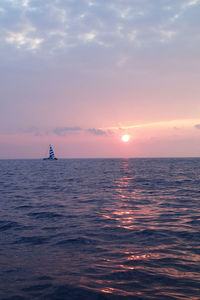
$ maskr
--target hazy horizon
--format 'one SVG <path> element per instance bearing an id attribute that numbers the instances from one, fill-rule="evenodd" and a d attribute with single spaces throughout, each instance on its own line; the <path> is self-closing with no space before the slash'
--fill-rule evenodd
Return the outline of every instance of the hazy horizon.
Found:
<path id="1" fill-rule="evenodd" d="M 91 160 L 112 159 L 122 159 L 126 160 L 133 159 L 199 159 L 200 157 L 200 156 L 182 156 L 177 157 L 173 156 L 153 157 L 141 157 L 137 156 L 139 157 L 58 157 L 60 158 L 56 157 L 60 160 L 76 160 L 85 159 Z M 15 158 L 0 158 L 0 160 L 43 160 L 44 157 L 37 157 L 23 158 L 17 157 Z"/>

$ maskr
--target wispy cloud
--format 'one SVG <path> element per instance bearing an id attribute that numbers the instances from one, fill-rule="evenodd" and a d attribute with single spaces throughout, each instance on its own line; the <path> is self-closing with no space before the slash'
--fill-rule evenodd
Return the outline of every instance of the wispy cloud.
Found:
<path id="1" fill-rule="evenodd" d="M 77 126 L 61 127 L 57 127 L 54 129 L 48 129 L 40 128 L 36 126 L 30 126 L 30 127 L 16 131 L 16 134 L 22 133 L 23 134 L 30 134 L 36 136 L 50 136 L 53 134 L 54 134 L 61 137 L 67 136 L 65 135 L 74 133 L 79 134 L 81 134 L 80 133 L 93 135 L 98 136 L 105 136 L 112 135 L 114 132 L 112 130 L 108 129 L 105 130 L 97 128 L 84 128 Z"/>
<path id="2" fill-rule="evenodd" d="M 60 136 L 64 136 L 68 133 L 75 132 L 79 132 L 83 130 L 81 127 L 58 127 L 53 130 L 53 131 L 56 135 Z"/>
<path id="3" fill-rule="evenodd" d="M 49 134 L 48 131 L 43 129 L 36 126 L 29 126 L 29 127 L 22 129 L 17 130 L 15 133 L 16 134 L 26 134 L 30 135 L 28 134 L 35 136 L 45 136 Z"/>
<path id="4" fill-rule="evenodd" d="M 154 127 L 160 128 L 161 127 L 168 127 L 172 128 L 181 126 L 190 127 L 192 128 L 194 126 L 199 129 L 200 128 L 200 124 L 198 124 L 194 125 L 200 120 L 188 119 L 180 119 L 178 120 L 162 121 L 158 122 L 146 123 L 141 124 L 125 125 L 119 125 L 121 126 L 102 128 L 102 130 L 104 130 L 119 131 L 132 129 Z"/>
<path id="5" fill-rule="evenodd" d="M 90 128 L 85 131 L 94 135 L 100 136 L 105 135 L 107 135 L 107 131 L 100 129 Z"/>
<path id="6" fill-rule="evenodd" d="M 72 1 L 61 1 L 53 0 L 50 2 L 43 1 L 17 0 L 3 0 L 0 5 L 0 11 L 7 15 L 1 21 L 1 27 L 7 33 L 4 37 L 4 41 L 17 48 L 23 50 L 45 50 L 47 54 L 52 53 L 52 49 L 60 50 L 61 45 L 65 48 L 85 46 L 93 44 L 100 47 L 114 46 L 116 51 L 116 45 L 120 46 L 123 39 L 123 45 L 136 46 L 141 45 L 150 44 L 154 41 L 161 42 L 169 42 L 175 37 L 175 33 L 184 34 L 183 29 L 176 23 L 180 18 L 188 9 L 192 9 L 200 3 L 200 0 L 192 0 L 176 2 L 169 0 L 167 6 L 161 1 L 151 2 L 146 0 L 136 1 L 131 4 L 127 1 L 121 2 L 120 0 L 104 2 L 94 1 L 81 1 L 77 4 Z M 15 28 L 23 27 L 24 23 L 26 27 L 20 31 Z M 54 32 L 53 39 L 51 33 Z"/>
<path id="7" fill-rule="evenodd" d="M 200 4 L 200 0 L 186 0 L 188 1 L 179 2 L 181 3 L 177 6 L 178 5 L 172 6 L 168 6 L 169 10 L 174 13 L 173 14 L 170 19 L 170 22 L 173 23 L 177 22 L 187 11 L 187 10 L 192 8 L 197 5 Z"/>
<path id="8" fill-rule="evenodd" d="M 200 129 L 200 124 L 196 124 L 194 127 L 197 129 Z"/>
<path id="9" fill-rule="evenodd" d="M 21 48 L 23 47 L 30 50 L 34 50 L 38 48 L 42 42 L 43 40 L 43 39 L 36 36 L 37 34 L 35 36 L 36 30 L 36 28 L 29 24 L 24 24 L 22 30 L 16 31 L 8 31 L 6 32 L 5 41 L 10 44 L 14 44 L 17 48 Z"/>
<path id="10" fill-rule="evenodd" d="M 183 4 L 183 8 L 186 8 L 194 6 L 198 4 L 200 4 L 200 0 L 189 0 L 188 2 L 187 0 L 185 4 Z"/>
<path id="11" fill-rule="evenodd" d="M 83 133 L 89 134 L 97 136 L 104 136 L 111 135 L 113 132 L 110 130 L 104 130 L 97 128 L 87 128 L 85 129 L 81 127 L 75 126 L 71 126 L 73 127 L 58 127 L 53 130 L 53 133 L 59 136 L 64 136 L 69 133 L 76 132 L 77 134 L 82 132 Z"/>
<path id="12" fill-rule="evenodd" d="M 160 32 L 161 38 L 160 40 L 165 43 L 169 41 L 176 36 L 177 32 L 176 31 L 164 30 L 161 29 Z"/>

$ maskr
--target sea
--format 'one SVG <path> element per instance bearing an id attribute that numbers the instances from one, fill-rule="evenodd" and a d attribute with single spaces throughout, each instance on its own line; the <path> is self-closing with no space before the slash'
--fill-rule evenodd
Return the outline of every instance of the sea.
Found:
<path id="1" fill-rule="evenodd" d="M 141 158 L 139 159 L 60 159 L 56 161 L 30 160 L 0 160 L 0 300 L 24 300 L 35 299 L 58 300 L 135 300 L 147 299 L 170 300 L 181 299 L 200 300 L 200 158 Z"/>

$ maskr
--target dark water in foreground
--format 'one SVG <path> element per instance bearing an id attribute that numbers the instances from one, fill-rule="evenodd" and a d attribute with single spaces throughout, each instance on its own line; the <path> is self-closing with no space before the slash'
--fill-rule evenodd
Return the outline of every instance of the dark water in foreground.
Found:
<path id="1" fill-rule="evenodd" d="M 0 299 L 81 299 L 160 299 L 200 299 L 200 163 L 200 159 L 118 159 L 76 160 L 43 161 L 37 160 L 0 160 Z"/>

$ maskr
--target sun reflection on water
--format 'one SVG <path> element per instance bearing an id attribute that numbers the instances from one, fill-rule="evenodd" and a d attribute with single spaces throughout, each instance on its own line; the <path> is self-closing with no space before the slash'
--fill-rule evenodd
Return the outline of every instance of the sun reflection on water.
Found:
<path id="1" fill-rule="evenodd" d="M 117 239 L 123 237 L 127 234 L 133 234 L 141 230 L 139 218 L 149 214 L 151 208 L 141 205 L 140 200 L 143 191 L 138 188 L 134 188 L 133 183 L 136 177 L 135 176 L 132 169 L 130 169 L 129 160 L 124 160 L 121 165 L 120 172 L 120 176 L 115 181 L 115 186 L 116 198 L 115 205 L 109 206 L 108 202 L 103 210 L 102 208 L 101 214 L 102 218 L 110 222 L 105 222 L 104 228 L 111 231 Z M 110 257 L 102 259 L 102 265 L 106 266 L 106 268 L 114 270 L 120 274 L 125 274 L 126 272 L 130 272 L 141 268 L 135 261 L 144 261 L 150 259 L 152 256 L 148 249 L 144 249 L 143 253 L 141 253 L 141 249 L 137 249 L 137 246 L 132 243 L 130 237 L 126 237 L 130 240 L 130 244 L 123 245 L 123 243 L 118 245 L 118 257 Z M 128 291 L 115 289 L 112 285 L 105 281 L 100 290 L 105 293 L 123 295 L 136 295 L 136 293 L 129 293 Z M 118 283 L 122 281 L 119 274 Z"/>

